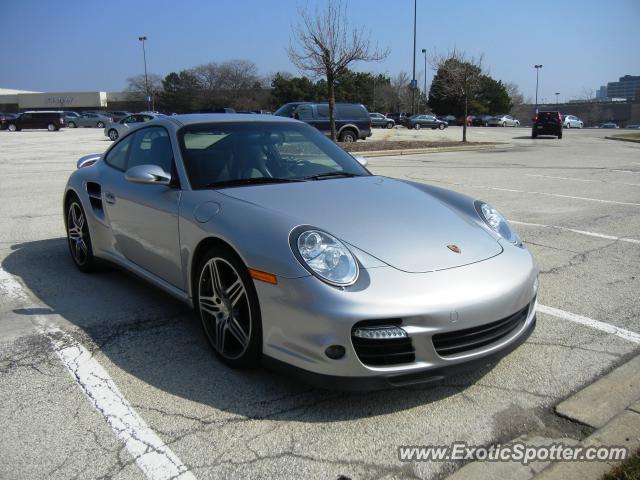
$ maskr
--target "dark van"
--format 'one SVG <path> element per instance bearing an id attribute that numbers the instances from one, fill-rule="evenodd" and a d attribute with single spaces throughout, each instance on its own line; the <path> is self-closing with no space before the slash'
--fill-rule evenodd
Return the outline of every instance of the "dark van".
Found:
<path id="1" fill-rule="evenodd" d="M 367 110 L 362 104 L 336 103 L 336 126 L 338 141 L 343 142 L 353 142 L 359 139 L 365 139 L 372 135 L 371 124 L 371 119 Z M 274 113 L 280 116 L 289 116 L 305 122 L 315 127 L 328 137 L 330 135 L 329 110 L 328 103 L 318 103 L 308 102 L 300 103 L 296 102 L 295 107 L 290 109 L 291 104 L 285 104 Z"/>
<path id="2" fill-rule="evenodd" d="M 24 129 L 46 129 L 50 131 L 56 131 L 65 126 L 64 112 L 58 111 L 26 111 L 15 118 L 7 121 L 7 129 L 10 131 L 18 131 Z"/>

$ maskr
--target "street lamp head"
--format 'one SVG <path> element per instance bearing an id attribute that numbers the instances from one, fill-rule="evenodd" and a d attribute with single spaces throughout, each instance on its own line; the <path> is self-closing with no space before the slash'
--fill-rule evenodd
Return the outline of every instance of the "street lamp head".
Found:
<path id="1" fill-rule="evenodd" d="M 543 67 L 543 65 L 541 64 L 537 65 L 534 65 L 534 68 L 538 69 Z"/>
<path id="2" fill-rule="evenodd" d="M 140 40 L 138 41 L 146 41 L 147 39 L 147 37 L 145 36 L 141 36 L 137 38 Z"/>
<path id="3" fill-rule="evenodd" d="M 425 49 L 420 50 L 423 52 L 421 53 L 425 53 L 428 51 Z"/>

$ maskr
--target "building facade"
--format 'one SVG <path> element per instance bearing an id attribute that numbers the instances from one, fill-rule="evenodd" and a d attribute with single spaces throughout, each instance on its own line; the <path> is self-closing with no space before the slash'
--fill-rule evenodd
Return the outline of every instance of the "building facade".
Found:
<path id="1" fill-rule="evenodd" d="M 0 88 L 0 112 L 18 112 L 28 110 L 73 110 L 77 111 L 92 110 L 104 110 L 108 108 L 114 110 L 133 109 L 137 110 L 145 108 L 147 103 L 133 99 L 128 92 L 38 92 L 4 89 Z"/>
<path id="2" fill-rule="evenodd" d="M 607 85 L 607 97 L 612 98 L 622 98 L 633 101 L 640 98 L 640 76 L 624 75 L 626 76 L 620 77 L 619 82 L 609 82 Z"/>

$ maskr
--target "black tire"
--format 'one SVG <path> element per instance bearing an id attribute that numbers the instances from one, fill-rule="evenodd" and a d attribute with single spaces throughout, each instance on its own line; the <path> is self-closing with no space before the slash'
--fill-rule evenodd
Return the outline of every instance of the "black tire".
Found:
<path id="1" fill-rule="evenodd" d="M 96 260 L 93 254 L 91 239 L 85 212 L 80 201 L 77 196 L 72 195 L 65 204 L 65 224 L 69 249 L 73 261 L 77 268 L 84 273 L 88 273 L 94 271 L 96 267 Z M 81 214 L 82 221 L 80 221 L 79 214 Z M 77 227 L 81 224 L 80 228 Z"/>
<path id="2" fill-rule="evenodd" d="M 387 130 L 388 129 L 392 129 L 394 127 L 394 123 L 390 122 L 389 121 L 386 125 Z"/>
<path id="3" fill-rule="evenodd" d="M 262 354 L 262 327 L 260 307 L 254 284 L 245 265 L 231 249 L 223 246 L 214 246 L 207 250 L 198 262 L 193 282 L 193 290 L 194 304 L 201 322 L 205 337 L 219 359 L 226 364 L 235 368 L 255 367 L 259 365 Z M 236 287 L 232 292 L 231 290 L 239 278 L 243 288 L 242 296 L 237 303 L 232 305 L 232 300 L 225 297 L 230 290 L 232 295 L 238 291 Z M 215 282 L 214 277 L 216 277 L 224 293 L 220 296 L 213 286 Z M 242 345 L 238 338 L 238 329 L 247 337 L 246 345 Z M 222 332 L 222 343 L 218 342 L 218 332 Z M 216 266 L 217 275 L 213 274 L 212 265 Z"/>
<path id="4" fill-rule="evenodd" d="M 110 140 L 114 141 L 118 139 L 119 137 L 118 131 L 114 129 L 110 129 L 108 133 L 108 136 Z"/>
<path id="5" fill-rule="evenodd" d="M 562 131 L 561 130 L 557 136 L 558 139 L 562 139 L 563 135 Z"/>
<path id="6" fill-rule="evenodd" d="M 105 125 L 102 121 L 98 121 L 100 122 L 96 122 L 98 123 L 96 124 L 97 128 L 104 128 L 105 126 Z"/>
<path id="7" fill-rule="evenodd" d="M 50 122 L 47 126 L 47 130 L 51 132 L 57 131 L 58 129 L 58 128 L 55 124 L 51 123 Z"/>
<path id="8" fill-rule="evenodd" d="M 14 124 L 9 124 L 7 128 L 8 128 L 9 131 L 14 132 L 18 131 L 20 129 Z"/>
<path id="9" fill-rule="evenodd" d="M 414 126 L 414 129 L 419 130 L 421 129 L 421 125 L 420 123 L 416 123 Z"/>
<path id="10" fill-rule="evenodd" d="M 533 139 L 537 138 L 537 134 L 534 130 L 532 133 L 532 137 Z"/>
<path id="11" fill-rule="evenodd" d="M 445 125 L 444 124 L 440 124 L 438 128 L 441 130 L 444 130 L 445 129 Z"/>
<path id="12" fill-rule="evenodd" d="M 347 129 L 340 133 L 339 141 L 342 142 L 350 143 L 358 141 L 357 140 L 357 136 L 356 134 L 353 130 Z"/>
<path id="13" fill-rule="evenodd" d="M 70 121 L 68 124 L 68 127 L 71 128 L 76 128 L 77 125 L 76 124 L 74 121 Z"/>

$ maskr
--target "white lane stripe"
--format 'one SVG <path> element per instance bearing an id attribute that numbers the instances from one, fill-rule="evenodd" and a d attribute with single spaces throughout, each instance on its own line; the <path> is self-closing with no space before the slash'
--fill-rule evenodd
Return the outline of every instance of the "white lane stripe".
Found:
<path id="1" fill-rule="evenodd" d="M 580 230 L 560 226 L 539 224 L 535 223 L 524 222 L 508 219 L 509 222 L 516 225 L 531 226 L 543 228 L 549 228 L 572 232 L 575 233 L 593 237 L 606 239 L 619 241 L 636 244 L 640 244 L 640 240 L 624 237 L 618 237 L 599 233 Z"/>
<path id="2" fill-rule="evenodd" d="M 49 339 L 56 354 L 73 379 L 95 408 L 103 417 L 117 438 L 122 442 L 137 464 L 149 480 L 167 480 L 172 479 L 195 480 L 195 477 L 173 452 L 155 433 L 140 416 L 123 395 L 111 377 L 87 349 L 58 327 L 50 324 L 45 316 L 34 316 L 34 325 L 38 331 Z M 13 299 L 28 300 L 28 296 L 20 283 L 11 275 L 0 267 L 0 293 Z"/>
<path id="3" fill-rule="evenodd" d="M 407 178 L 418 180 L 445 184 L 473 188 L 481 188 L 498 191 L 502 191 L 516 193 L 532 194 L 580 200 L 603 203 L 623 205 L 634 206 L 640 206 L 640 203 L 624 202 L 611 200 L 599 199 L 588 197 L 574 196 L 554 193 L 533 191 L 527 191 L 516 189 L 511 189 L 481 185 L 467 184 L 456 182 L 452 182 L 425 177 L 413 177 L 408 175 Z"/>
<path id="4" fill-rule="evenodd" d="M 591 328 L 611 334 L 636 344 L 640 344 L 640 334 L 603 322 L 545 305 L 538 304 L 536 309 L 540 312 L 587 326 Z"/>
<path id="5" fill-rule="evenodd" d="M 615 169 L 611 171 L 615 171 L 613 172 L 629 173 L 640 174 L 640 171 L 627 170 L 619 169 Z"/>
<path id="6" fill-rule="evenodd" d="M 525 174 L 526 176 L 544 178 L 565 180 L 572 181 L 594 183 L 603 183 L 623 185 L 630 186 L 640 186 L 640 184 L 634 183 L 621 182 L 613 181 L 602 180 L 590 179 L 584 179 L 567 177 L 557 176 L 544 175 L 540 174 Z"/>

